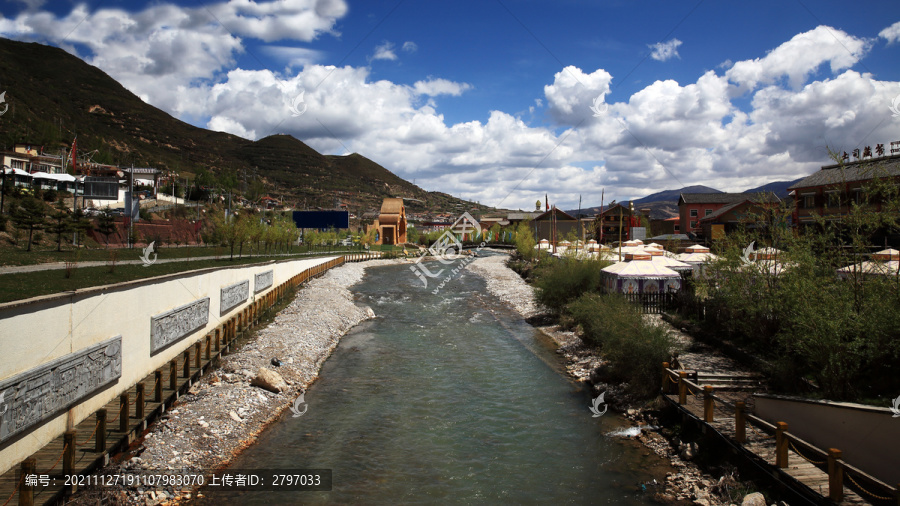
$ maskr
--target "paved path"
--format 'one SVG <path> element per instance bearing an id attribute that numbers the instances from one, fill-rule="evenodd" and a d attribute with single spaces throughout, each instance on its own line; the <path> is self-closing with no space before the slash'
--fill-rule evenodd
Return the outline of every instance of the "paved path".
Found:
<path id="1" fill-rule="evenodd" d="M 65 262 L 53 262 L 40 264 L 19 266 L 0 266 L 0 275 L 6 274 L 23 273 L 50 270 L 57 270 L 65 268 Z M 298 254 L 288 254 L 268 255 L 257 257 L 261 260 L 273 259 L 273 257 L 282 257 L 287 256 L 296 257 L 325 255 L 362 253 L 358 251 L 320 251 Z M 164 263 L 186 261 L 215 260 L 229 256 L 224 254 L 219 256 L 210 256 L 167 259 L 158 259 L 155 263 Z M 78 268 L 102 266 L 106 266 L 108 261 L 85 261 L 76 263 Z M 139 259 L 134 260 L 121 260 L 117 261 L 117 265 L 138 265 L 144 263 Z M 134 256 L 139 258 L 142 250 L 136 247 L 133 251 Z"/>

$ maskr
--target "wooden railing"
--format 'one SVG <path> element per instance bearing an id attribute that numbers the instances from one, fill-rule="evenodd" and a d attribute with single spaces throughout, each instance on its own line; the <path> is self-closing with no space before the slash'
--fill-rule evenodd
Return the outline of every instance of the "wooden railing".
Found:
<path id="1" fill-rule="evenodd" d="M 679 406 L 686 404 L 688 394 L 695 395 L 703 393 L 703 421 L 709 424 L 715 421 L 715 411 L 716 403 L 730 408 L 734 411 L 735 433 L 734 440 L 743 447 L 747 443 L 746 431 L 748 427 L 758 433 L 757 428 L 762 431 L 764 438 L 775 438 L 775 466 L 781 469 L 787 468 L 789 464 L 789 448 L 805 460 L 827 472 L 829 488 L 828 496 L 832 501 L 839 502 L 843 499 L 843 491 L 846 477 L 860 491 L 871 498 L 884 503 L 900 505 L 900 485 L 893 487 L 842 460 L 842 451 L 836 448 L 822 449 L 789 432 L 787 423 L 779 422 L 772 424 L 752 414 L 747 412 L 745 403 L 740 401 L 732 403 L 716 395 L 712 386 L 708 385 L 702 386 L 688 378 L 697 376 L 687 371 L 671 369 L 669 362 L 664 362 L 663 367 L 661 391 L 665 396 L 677 392 Z"/>

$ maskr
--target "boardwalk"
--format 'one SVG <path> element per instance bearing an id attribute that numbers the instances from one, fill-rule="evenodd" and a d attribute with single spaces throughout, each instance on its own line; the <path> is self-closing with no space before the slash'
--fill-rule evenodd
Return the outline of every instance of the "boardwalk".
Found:
<path id="1" fill-rule="evenodd" d="M 840 460 L 840 452 L 829 454 L 790 433 L 786 425 L 776 426 L 750 414 L 752 397 L 741 391 L 745 385 L 752 383 L 752 378 L 686 371 L 678 371 L 666 368 L 663 377 L 664 398 L 709 434 L 710 429 L 737 452 L 815 503 L 848 505 L 871 504 L 899 504 L 896 489 L 885 484 Z"/>

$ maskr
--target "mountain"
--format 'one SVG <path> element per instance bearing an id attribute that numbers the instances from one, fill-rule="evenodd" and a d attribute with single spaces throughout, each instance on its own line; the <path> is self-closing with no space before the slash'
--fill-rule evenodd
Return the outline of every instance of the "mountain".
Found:
<path id="1" fill-rule="evenodd" d="M 673 201 L 677 203 L 682 193 L 723 193 L 722 191 L 702 185 L 694 185 L 675 190 L 664 190 L 633 201 L 636 208 L 645 204 L 656 202 L 671 202 Z"/>
<path id="2" fill-rule="evenodd" d="M 484 210 L 488 208 L 438 192 L 428 192 L 402 179 L 377 163 L 358 154 L 343 156 L 322 155 L 299 140 L 287 135 L 276 135 L 252 141 L 227 133 L 211 131 L 188 124 L 144 102 L 102 71 L 58 48 L 0 38 L 0 92 L 5 91 L 9 108 L 0 121 L 0 148 L 11 149 L 15 143 L 29 143 L 53 154 L 69 148 L 76 134 L 79 156 L 90 154 L 94 162 L 123 166 L 154 167 L 190 179 L 202 170 L 209 170 L 221 180 L 236 181 L 239 189 L 283 195 L 288 203 L 329 208 L 339 199 L 355 212 L 379 207 L 384 197 L 401 197 L 415 199 L 408 204 L 410 212 L 465 210 Z"/>
<path id="3" fill-rule="evenodd" d="M 802 180 L 804 178 L 800 178 L 792 181 L 779 181 L 766 184 L 753 189 L 746 190 L 744 193 L 766 192 L 771 192 L 781 199 L 786 199 L 789 195 L 788 188 L 794 184 Z"/>

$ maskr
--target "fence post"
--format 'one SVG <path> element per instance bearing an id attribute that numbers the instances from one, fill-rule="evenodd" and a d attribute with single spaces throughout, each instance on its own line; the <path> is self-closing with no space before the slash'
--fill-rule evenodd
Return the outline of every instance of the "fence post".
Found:
<path id="1" fill-rule="evenodd" d="M 27 484 L 26 476 L 36 474 L 36 459 L 30 456 L 21 463 L 20 477 L 19 478 L 21 484 L 19 492 L 19 506 L 33 506 L 34 503 L 33 498 L 34 487 Z"/>
<path id="2" fill-rule="evenodd" d="M 184 351 L 183 356 L 183 378 L 190 378 L 190 353 L 189 349 Z"/>
<path id="3" fill-rule="evenodd" d="M 76 432 L 74 429 L 64 432 L 64 441 L 63 470 L 63 475 L 69 475 L 74 474 Z M 72 491 L 74 491 L 73 487 Z"/>
<path id="4" fill-rule="evenodd" d="M 129 410 L 129 395 L 127 391 L 120 395 L 119 430 L 121 432 L 127 432 L 128 428 Z"/>
<path id="5" fill-rule="evenodd" d="M 144 412 L 145 390 L 144 384 L 140 382 L 136 384 L 135 418 L 140 419 L 144 419 Z"/>
<path id="6" fill-rule="evenodd" d="M 840 502 L 843 497 L 843 465 L 841 461 L 842 453 L 840 449 L 830 448 L 828 451 L 828 464 L 829 486 L 829 498 L 836 502 Z"/>
<path id="7" fill-rule="evenodd" d="M 743 401 L 737 401 L 735 405 L 735 439 L 742 444 L 746 442 L 746 418 L 745 413 L 746 403 Z"/>
<path id="8" fill-rule="evenodd" d="M 198 340 L 194 345 L 194 365 L 195 369 L 200 369 L 201 365 L 201 342 Z"/>
<path id="9" fill-rule="evenodd" d="M 663 362 L 662 367 L 662 376 L 661 389 L 661 393 L 665 395 L 667 393 L 668 373 L 667 369 L 669 368 L 669 362 Z"/>
<path id="10" fill-rule="evenodd" d="M 214 351 L 219 352 L 220 350 L 220 329 L 217 327 L 215 330 L 215 344 Z"/>
<path id="11" fill-rule="evenodd" d="M 105 408 L 101 408 L 96 412 L 97 422 L 97 427 L 95 439 L 95 452 L 100 453 L 104 452 L 106 448 L 107 415 L 107 411 Z"/>
<path id="12" fill-rule="evenodd" d="M 211 344 L 212 336 L 208 333 L 205 338 L 205 359 L 207 360 L 211 360 Z"/>
<path id="13" fill-rule="evenodd" d="M 780 468 L 788 468 L 788 439 L 784 434 L 788 429 L 788 424 L 784 422 L 776 422 L 776 466 Z"/>
<path id="14" fill-rule="evenodd" d="M 709 385 L 704 385 L 704 420 L 708 423 L 712 423 L 714 420 L 714 406 L 713 391 L 713 387 Z"/>
<path id="15" fill-rule="evenodd" d="M 170 362 L 169 388 L 171 390 L 177 390 L 177 359 L 172 359 Z"/>
<path id="16" fill-rule="evenodd" d="M 682 405 L 686 403 L 686 395 L 687 391 L 686 378 L 687 373 L 684 371 L 679 371 L 679 376 L 678 391 L 679 399 L 678 404 Z"/>
<path id="17" fill-rule="evenodd" d="M 162 371 L 157 369 L 154 373 L 154 396 L 153 398 L 154 402 L 162 403 Z"/>

